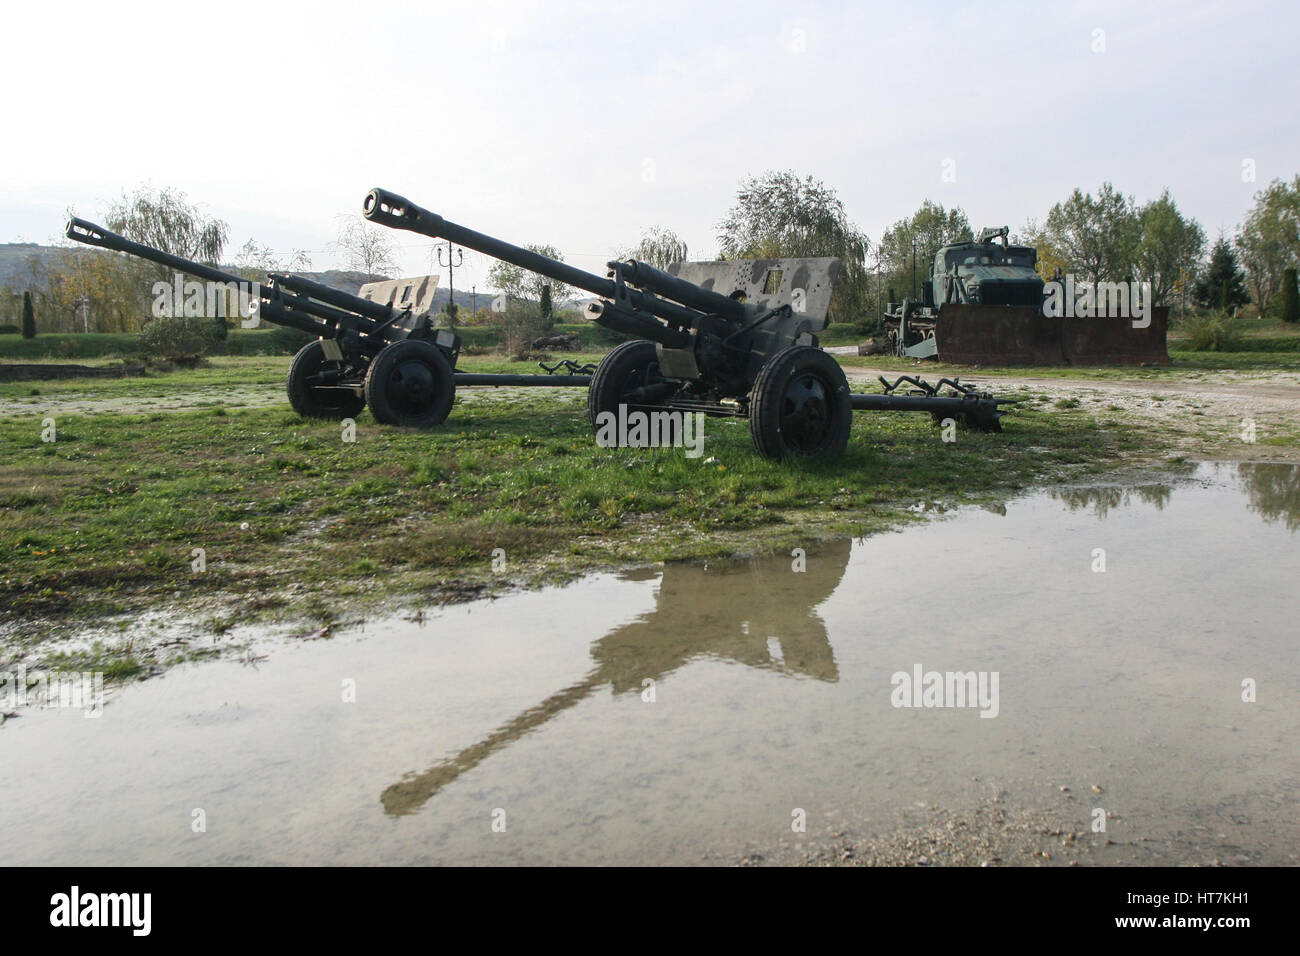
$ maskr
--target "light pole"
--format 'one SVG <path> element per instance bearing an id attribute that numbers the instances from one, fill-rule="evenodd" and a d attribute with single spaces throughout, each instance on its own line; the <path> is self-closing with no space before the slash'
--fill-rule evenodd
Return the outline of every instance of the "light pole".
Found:
<path id="1" fill-rule="evenodd" d="M 916 268 L 916 258 L 917 240 L 913 236 L 911 245 L 912 257 L 912 299 L 915 301 L 917 297 Z"/>
<path id="2" fill-rule="evenodd" d="M 443 248 L 440 244 L 436 249 L 438 266 L 448 269 L 449 300 L 447 310 L 449 319 L 454 325 L 456 314 L 456 304 L 454 298 L 454 268 L 463 266 L 464 250 L 453 246 L 449 240 L 446 247 L 447 257 L 447 262 L 443 264 Z"/>

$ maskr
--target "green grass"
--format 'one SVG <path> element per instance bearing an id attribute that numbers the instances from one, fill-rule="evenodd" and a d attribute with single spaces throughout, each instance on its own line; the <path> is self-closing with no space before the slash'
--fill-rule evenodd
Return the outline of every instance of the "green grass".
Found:
<path id="1" fill-rule="evenodd" d="M 1154 454 L 1162 439 L 1122 424 L 1105 428 L 1078 410 L 1024 408 L 1000 436 L 963 432 L 949 445 L 926 415 L 857 414 L 848 454 L 830 464 L 771 463 L 756 456 L 744 421 L 708 419 L 703 459 L 687 459 L 680 449 L 601 449 L 585 421 L 585 392 L 565 390 L 476 394 L 439 429 L 424 432 L 381 427 L 363 412 L 355 444 L 343 443 L 338 424 L 301 420 L 284 407 L 58 417 L 58 441 L 41 442 L 39 413 L 0 420 L 0 620 L 30 641 L 52 621 L 141 610 L 162 603 L 194 616 L 217 611 L 218 631 L 258 613 L 299 614 L 310 604 L 317 619 L 345 612 L 351 603 L 398 593 L 438 597 L 505 583 L 490 570 L 493 548 L 505 548 L 510 582 L 564 579 L 596 566 L 780 548 L 831 534 L 861 534 L 908 518 L 907 506 L 921 499 L 959 501 L 1101 469 L 1118 458 Z M 206 571 L 191 570 L 195 548 L 206 551 Z M 245 359 L 252 379 L 270 371 Z M 176 377 L 199 379 L 211 369 Z"/>
<path id="2" fill-rule="evenodd" d="M 1117 465 L 1168 462 L 1185 450 L 1186 433 L 1120 409 L 1040 396 L 1008 415 L 1002 435 L 961 432 L 951 445 L 926 415 L 857 413 L 847 455 L 832 464 L 771 463 L 754 454 L 746 421 L 707 419 L 704 458 L 688 460 L 680 449 L 600 449 L 586 421 L 583 389 L 466 389 L 444 427 L 425 432 L 388 428 L 361 414 L 355 443 L 344 443 L 338 424 L 298 419 L 282 395 L 288 356 L 216 356 L 207 368 L 137 378 L 0 383 L 0 400 L 11 403 L 0 429 L 0 657 L 37 650 L 55 636 L 112 616 L 165 607 L 215 637 L 251 620 L 294 619 L 318 626 L 383 601 L 456 600 L 515 584 L 563 580 L 595 568 L 669 559 L 784 550 L 831 535 L 861 534 L 917 519 L 907 508 L 919 500 L 959 503 L 992 499 L 1032 485 L 1103 473 Z M 1013 369 L 1011 374 L 1150 380 L 1152 389 L 1203 368 L 1299 368 L 1298 353 L 1181 353 L 1174 369 Z M 498 354 L 470 354 L 460 360 L 465 371 L 536 372 L 535 362 L 513 362 Z M 152 657 L 129 643 L 117 652 L 93 650 L 126 677 Z M 851 357 L 846 363 L 916 369 L 915 362 Z M 183 411 L 141 411 L 160 398 L 181 402 Z M 59 440 L 42 442 L 41 422 L 54 416 Z M 552 357 L 595 362 L 602 352 L 594 349 Z M 925 364 L 930 369 L 978 378 L 979 370 Z M 496 547 L 508 554 L 504 576 L 491 570 Z M 205 549 L 206 571 L 191 570 L 194 548 Z M 1203 443 L 1235 440 L 1229 433 L 1198 433 Z M 1300 437 L 1289 433 L 1276 440 L 1293 445 Z"/>

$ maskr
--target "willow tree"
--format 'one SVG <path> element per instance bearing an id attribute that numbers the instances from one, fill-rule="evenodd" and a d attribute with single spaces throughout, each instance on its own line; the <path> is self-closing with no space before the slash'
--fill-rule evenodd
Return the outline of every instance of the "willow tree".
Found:
<path id="1" fill-rule="evenodd" d="M 867 237 L 847 217 L 844 206 L 832 188 L 810 176 L 801 177 L 790 171 L 770 171 L 742 182 L 735 204 L 719 224 L 718 242 L 721 255 L 728 259 L 807 257 L 839 257 L 843 265 L 832 301 L 831 314 L 835 321 L 850 322 L 867 315 L 870 300 L 866 259 L 869 245 Z"/>

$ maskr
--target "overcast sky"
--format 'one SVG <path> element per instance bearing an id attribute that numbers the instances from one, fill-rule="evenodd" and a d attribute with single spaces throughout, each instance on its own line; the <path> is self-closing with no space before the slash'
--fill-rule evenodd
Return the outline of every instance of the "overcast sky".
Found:
<path id="1" fill-rule="evenodd" d="M 315 269 L 345 264 L 331 247 L 340 214 L 357 211 L 368 188 L 383 185 L 450 219 L 514 242 L 550 242 L 574 264 L 593 270 L 652 224 L 677 230 L 696 259 L 716 254 L 716 228 L 744 177 L 786 167 L 826 181 L 872 240 L 927 198 L 966 209 L 974 228 L 1040 219 L 1075 186 L 1094 191 L 1105 179 L 1144 202 L 1166 187 L 1211 236 L 1233 229 L 1263 184 L 1300 173 L 1296 4 L 1255 2 L 1209 3 L 760 3 L 294 3 L 23 3 L 6 5 L 0 83 L 6 94 L 0 188 L 0 241 L 53 241 L 68 209 L 97 220 L 112 199 L 139 184 L 176 187 L 231 227 L 231 252 L 251 236 L 277 250 L 308 249 Z M 403 272 L 428 272 L 430 241 L 398 232 Z M 485 262 L 473 254 L 455 285 L 484 284 Z M 1255 163 L 1257 182 L 1242 181 L 1245 160 Z"/>

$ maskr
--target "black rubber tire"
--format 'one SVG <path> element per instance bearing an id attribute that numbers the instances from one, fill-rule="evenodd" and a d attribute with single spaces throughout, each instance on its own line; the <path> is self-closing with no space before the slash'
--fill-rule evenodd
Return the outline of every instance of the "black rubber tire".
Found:
<path id="1" fill-rule="evenodd" d="M 296 413 L 305 418 L 337 420 L 356 417 L 365 407 L 365 398 L 349 390 L 315 388 L 307 381 L 324 366 L 335 363 L 326 358 L 321 340 L 316 339 L 303 346 L 295 355 L 291 363 L 286 381 L 286 389 L 289 401 Z"/>
<path id="2" fill-rule="evenodd" d="M 430 427 L 443 424 L 453 406 L 455 390 L 454 374 L 449 362 L 438 348 L 426 341 L 407 339 L 386 345 L 373 359 L 367 372 L 364 389 L 366 401 L 375 419 L 383 424 L 405 427 Z"/>
<path id="3" fill-rule="evenodd" d="M 658 374 L 658 357 L 655 343 L 638 340 L 621 344 L 610 351 L 601 361 L 592 377 L 588 391 L 588 415 L 592 428 L 596 430 L 599 413 L 607 411 L 617 416 L 619 404 L 628 404 L 626 397 L 631 390 L 662 380 Z M 629 410 L 652 408 L 653 404 L 629 404 Z"/>
<path id="4" fill-rule="evenodd" d="M 806 346 L 793 346 L 776 354 L 760 370 L 750 395 L 749 418 L 752 437 L 759 454 L 768 459 L 779 460 L 789 456 L 830 459 L 840 456 L 847 446 L 852 420 L 852 409 L 848 383 L 843 370 L 833 357 L 820 349 Z"/>

